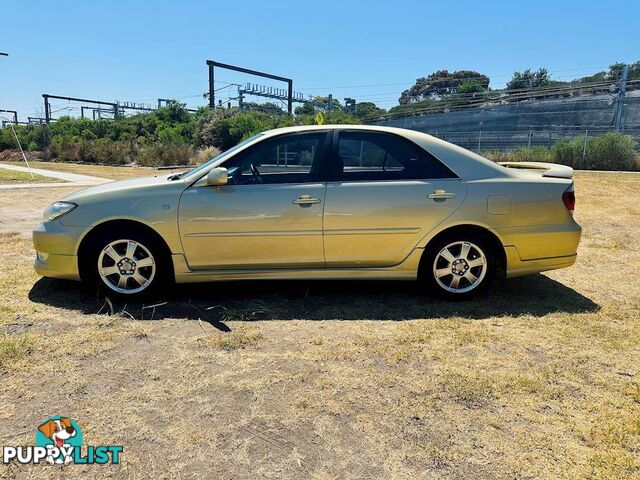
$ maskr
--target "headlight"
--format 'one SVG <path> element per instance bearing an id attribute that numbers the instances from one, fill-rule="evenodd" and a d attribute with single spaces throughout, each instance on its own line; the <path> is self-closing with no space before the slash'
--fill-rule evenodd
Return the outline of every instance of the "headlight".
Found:
<path id="1" fill-rule="evenodd" d="M 70 202 L 59 201 L 52 204 L 46 208 L 43 214 L 43 221 L 51 221 L 61 217 L 76 208 L 78 205 Z"/>

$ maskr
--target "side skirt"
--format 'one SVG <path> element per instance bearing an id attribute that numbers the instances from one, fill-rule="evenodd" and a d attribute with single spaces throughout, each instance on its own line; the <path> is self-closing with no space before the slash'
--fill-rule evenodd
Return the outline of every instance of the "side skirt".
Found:
<path id="1" fill-rule="evenodd" d="M 416 280 L 419 264 L 423 249 L 417 247 L 401 264 L 390 267 L 332 268 L 297 269 L 264 269 L 220 270 L 204 270 L 190 271 L 183 254 L 172 254 L 176 283 L 188 283 L 222 281 L 251 280 L 270 280 L 279 279 L 302 280 L 322 279 L 329 280 L 352 279 L 389 280 Z"/>

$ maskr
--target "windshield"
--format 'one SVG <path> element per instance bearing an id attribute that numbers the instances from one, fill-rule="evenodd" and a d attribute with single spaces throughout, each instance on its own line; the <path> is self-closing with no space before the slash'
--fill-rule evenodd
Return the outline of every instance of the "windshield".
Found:
<path id="1" fill-rule="evenodd" d="M 231 148 L 223 152 L 199 166 L 189 171 L 183 173 L 175 178 L 182 178 L 186 177 L 195 176 L 204 171 L 211 165 L 220 161 L 224 159 L 232 154 L 239 149 L 252 142 L 264 134 L 260 133 L 249 138 L 243 141 Z"/>

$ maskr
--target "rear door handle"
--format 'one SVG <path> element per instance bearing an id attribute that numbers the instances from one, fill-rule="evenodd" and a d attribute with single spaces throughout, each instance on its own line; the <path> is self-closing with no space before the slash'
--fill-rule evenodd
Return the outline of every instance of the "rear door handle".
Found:
<path id="1" fill-rule="evenodd" d="M 437 190 L 427 196 L 429 199 L 440 200 L 454 198 L 456 194 L 449 192 L 444 191 L 446 190 Z"/>
<path id="2" fill-rule="evenodd" d="M 302 206 L 308 206 L 313 204 L 317 204 L 321 203 L 321 200 L 310 195 L 301 195 L 291 203 Z"/>

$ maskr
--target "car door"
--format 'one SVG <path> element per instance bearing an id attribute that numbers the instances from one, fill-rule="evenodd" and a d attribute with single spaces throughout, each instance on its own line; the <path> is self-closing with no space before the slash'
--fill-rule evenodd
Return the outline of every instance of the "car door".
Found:
<path id="1" fill-rule="evenodd" d="M 423 149 L 407 139 L 396 134 L 366 130 L 339 130 L 335 135 L 329 169 L 324 214 L 324 241 L 326 267 L 357 267 L 389 266 L 401 263 L 426 233 L 455 211 L 463 201 L 466 191 L 466 185 L 443 164 Z"/>
<path id="2" fill-rule="evenodd" d="M 222 166 L 228 168 L 229 182 L 222 186 L 205 186 L 197 182 L 185 191 L 181 198 L 179 212 L 179 226 L 182 243 L 189 266 L 193 269 L 238 269 L 320 267 L 324 266 L 324 257 L 322 233 L 322 213 L 327 183 L 319 181 L 328 130 L 319 132 L 287 134 L 268 138 L 230 158 Z"/>

